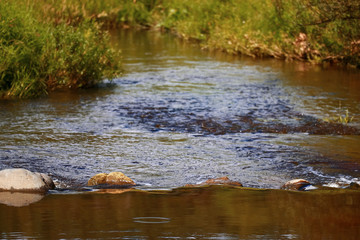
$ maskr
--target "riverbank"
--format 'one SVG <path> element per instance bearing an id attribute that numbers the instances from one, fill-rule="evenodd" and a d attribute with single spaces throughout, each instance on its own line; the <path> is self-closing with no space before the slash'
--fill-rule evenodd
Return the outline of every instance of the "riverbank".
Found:
<path id="1" fill-rule="evenodd" d="M 0 14 L 0 98 L 25 98 L 42 96 L 57 89 L 71 89 L 92 87 L 105 79 L 110 79 L 122 73 L 121 66 L 120 53 L 110 47 L 109 36 L 101 30 L 99 24 L 89 19 L 85 19 L 77 24 L 66 23 L 46 22 L 34 5 L 27 2 L 22 4 L 9 1 L 1 1 Z"/>
<path id="2" fill-rule="evenodd" d="M 61 1 L 41 0 L 34 6 L 41 11 L 44 19 L 49 21 L 73 23 L 80 22 L 86 19 L 95 19 L 106 27 L 131 27 L 138 26 L 169 31 L 184 39 L 198 41 L 202 48 L 211 50 L 218 49 L 231 54 L 242 54 L 254 57 L 270 57 L 287 60 L 296 60 L 310 62 L 316 64 L 336 64 L 349 67 L 360 67 L 360 16 L 357 10 L 360 6 L 360 2 L 345 2 L 341 0 L 329 2 L 325 1 L 314 2 L 297 0 L 293 1 L 274 0 L 256 1 L 242 1 L 228 0 L 224 1 L 210 0 L 206 1 L 194 0 L 171 0 L 167 1 L 151 0 L 118 1 L 113 0 L 99 3 L 98 1 Z"/>
<path id="3" fill-rule="evenodd" d="M 71 0 L 65 1 L 42 0 L 34 3 L 24 0 L 15 2 L 2 1 L 1 18 L 1 42 L 0 97 L 5 98 L 18 97 L 23 98 L 40 96 L 59 88 L 84 88 L 93 86 L 105 79 L 111 79 L 121 74 L 120 54 L 112 49 L 109 44 L 108 35 L 102 30 L 121 27 L 126 28 L 133 27 L 152 28 L 173 33 L 179 37 L 191 41 L 197 41 L 204 50 L 218 50 L 237 55 L 241 54 L 257 58 L 270 57 L 289 61 L 296 60 L 325 65 L 334 64 L 354 68 L 360 68 L 360 15 L 354 9 L 360 8 L 360 3 L 336 1 L 330 3 L 323 1 L 315 3 L 299 0 L 288 2 L 280 0 L 273 1 L 269 0 L 256 2 L 227 0 L 223 1 L 209 0 L 204 3 L 197 0 L 172 0 L 168 1 L 150 0 L 118 1 L 112 0 L 104 2 Z"/>

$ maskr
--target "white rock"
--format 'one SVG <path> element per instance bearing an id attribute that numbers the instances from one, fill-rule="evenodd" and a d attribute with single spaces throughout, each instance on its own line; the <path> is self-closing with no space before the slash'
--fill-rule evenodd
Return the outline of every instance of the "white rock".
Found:
<path id="1" fill-rule="evenodd" d="M 41 173 L 37 173 L 36 171 L 36 174 L 39 174 L 42 178 L 46 185 L 47 185 L 48 189 L 54 189 L 55 187 L 55 185 L 52 179 L 47 174 Z"/>
<path id="2" fill-rule="evenodd" d="M 52 188 L 50 183 L 46 183 L 45 178 L 51 180 L 49 176 L 45 177 L 41 174 L 32 172 L 25 169 L 18 168 L 20 169 L 6 169 L 0 171 L 0 191 L 15 191 L 38 192 L 45 192 Z"/>

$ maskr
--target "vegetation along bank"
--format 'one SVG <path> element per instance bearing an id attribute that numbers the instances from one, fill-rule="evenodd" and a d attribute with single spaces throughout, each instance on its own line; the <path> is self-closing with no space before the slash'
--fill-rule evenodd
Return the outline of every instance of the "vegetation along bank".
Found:
<path id="1" fill-rule="evenodd" d="M 281 59 L 306 61 L 317 64 L 336 64 L 360 68 L 360 2 L 349 0 L 263 0 L 259 1 L 245 0 L 111 0 L 104 1 L 88 0 L 39 0 L 35 2 L 26 0 L 8 1 L 0 0 L 1 53 L 2 64 L 0 70 L 0 89 L 9 95 L 22 96 L 34 96 L 59 87 L 85 87 L 90 86 L 104 78 L 111 78 L 120 72 L 119 61 L 113 61 L 118 55 L 109 47 L 106 35 L 102 30 L 117 27 L 136 27 L 153 28 L 170 31 L 187 40 L 197 40 L 204 49 L 219 49 L 232 54 L 241 54 L 257 57 L 272 57 Z M 18 89 L 20 75 L 25 75 L 26 82 Z M 11 29 L 12 34 L 2 35 Z M 22 10 L 17 6 L 26 6 Z M 42 81 L 34 81 L 36 77 Z M 15 51 L 21 51 L 20 55 Z"/>
<path id="2" fill-rule="evenodd" d="M 32 3 L 23 1 L 0 1 L 0 97 L 5 98 L 17 97 L 21 98 L 42 96 L 50 91 L 61 88 L 83 88 L 93 86 L 105 78 L 112 78 L 121 74 L 120 54 L 112 49 L 109 44 L 108 37 L 101 29 L 99 24 L 89 18 L 75 24 L 68 22 L 45 21 L 41 12 L 36 9 L 41 1 Z"/>

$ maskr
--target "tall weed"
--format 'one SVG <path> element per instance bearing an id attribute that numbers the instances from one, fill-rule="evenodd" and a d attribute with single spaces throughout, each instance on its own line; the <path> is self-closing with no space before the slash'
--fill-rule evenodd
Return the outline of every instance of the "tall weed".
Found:
<path id="1" fill-rule="evenodd" d="M 37 24 L 28 12 L 19 10 L 15 4 L 10 4 L 7 2 L 1 2 L 0 15 L 0 89 L 3 93 L 7 91 L 6 95 L 13 96 L 18 96 L 22 97 L 27 96 L 37 96 L 46 93 L 46 88 L 44 83 L 45 79 L 41 74 L 41 70 L 42 66 L 39 60 L 42 56 L 42 50 L 46 40 L 42 34 L 45 29 Z"/>
<path id="2" fill-rule="evenodd" d="M 99 25 L 92 20 L 86 19 L 78 22 L 75 26 L 60 22 L 51 24 L 42 22 L 38 19 L 31 5 L 24 6 L 13 2 L 0 0 L 1 7 L 0 12 L 0 92 L 3 97 L 34 97 L 46 94 L 50 90 L 61 88 L 71 88 L 90 87 L 106 78 L 113 78 L 121 73 L 120 53 L 110 49 L 108 36 L 102 32 Z"/>

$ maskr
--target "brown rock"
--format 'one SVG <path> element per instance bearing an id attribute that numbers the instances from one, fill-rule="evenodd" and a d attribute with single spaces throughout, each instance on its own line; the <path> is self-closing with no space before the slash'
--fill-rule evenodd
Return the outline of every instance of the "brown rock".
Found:
<path id="1" fill-rule="evenodd" d="M 234 186 L 242 187 L 243 185 L 239 182 L 233 181 L 229 179 L 229 178 L 225 176 L 226 177 L 222 177 L 213 179 L 209 179 L 202 183 L 193 185 L 189 184 L 185 185 L 185 187 L 195 187 L 199 186 L 214 185 Z"/>
<path id="2" fill-rule="evenodd" d="M 108 174 L 106 178 L 106 183 L 110 185 L 135 185 L 135 184 L 132 179 L 131 179 L 122 173 L 120 172 L 112 172 Z"/>
<path id="3" fill-rule="evenodd" d="M 98 174 L 89 179 L 88 184 L 88 186 L 103 185 L 116 185 L 120 186 L 129 185 L 135 185 L 134 181 L 122 173 L 120 172 L 112 172 L 108 174 L 104 173 L 102 173 Z"/>
<path id="4" fill-rule="evenodd" d="M 306 180 L 302 179 L 294 179 L 285 183 L 281 188 L 281 189 L 288 190 L 295 190 L 300 191 L 304 190 L 304 188 L 312 184 Z"/>
<path id="5" fill-rule="evenodd" d="M 107 174 L 103 173 L 99 173 L 92 177 L 88 180 L 88 186 L 92 186 L 96 185 L 105 184 L 106 182 L 106 180 Z"/>

